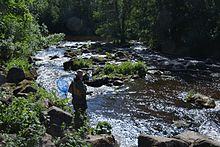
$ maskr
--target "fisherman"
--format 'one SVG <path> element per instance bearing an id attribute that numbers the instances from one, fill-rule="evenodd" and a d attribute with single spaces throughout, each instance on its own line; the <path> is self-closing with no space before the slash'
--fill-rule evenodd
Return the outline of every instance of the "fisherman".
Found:
<path id="1" fill-rule="evenodd" d="M 83 72 L 82 70 L 78 70 L 76 76 L 76 78 L 71 83 L 69 87 L 69 92 L 72 93 L 72 103 L 75 111 L 75 115 L 74 120 L 75 128 L 78 129 L 84 125 L 85 121 L 86 110 L 87 108 L 86 93 L 87 89 L 84 83 L 83 82 Z"/>

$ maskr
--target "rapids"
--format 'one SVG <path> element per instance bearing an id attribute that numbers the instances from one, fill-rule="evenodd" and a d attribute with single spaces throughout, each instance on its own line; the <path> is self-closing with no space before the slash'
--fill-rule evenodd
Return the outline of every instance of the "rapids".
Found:
<path id="1" fill-rule="evenodd" d="M 128 50 L 138 55 L 141 59 L 147 63 L 149 71 L 144 80 L 133 80 L 126 82 L 122 87 L 113 87 L 103 86 L 98 88 L 88 87 L 88 91 L 93 91 L 92 95 L 88 95 L 88 114 L 91 126 L 95 126 L 100 121 L 106 121 L 110 123 L 113 128 L 112 132 L 116 139 L 122 147 L 137 146 L 137 138 L 140 133 L 155 135 L 171 136 L 187 130 L 194 130 L 220 141 L 220 63 L 207 64 L 208 69 L 204 70 L 197 70 L 187 71 L 178 69 L 182 66 L 175 66 L 169 67 L 169 63 L 198 62 L 197 60 L 189 58 L 176 58 L 169 56 L 162 55 L 149 49 L 140 43 L 134 43 L 133 47 L 122 49 L 124 50 Z M 66 49 L 77 50 L 81 45 L 94 43 L 95 42 L 64 42 L 58 47 L 54 46 L 42 51 L 37 52 L 35 57 L 42 60 L 34 62 L 37 69 L 38 77 L 37 82 L 49 91 L 57 91 L 56 79 L 62 78 L 66 80 L 70 83 L 74 76 L 74 72 L 69 71 L 69 72 L 63 70 L 63 63 L 71 59 L 63 56 Z M 216 107 L 212 109 L 198 108 L 191 104 L 185 102 L 184 99 L 188 91 L 193 90 L 215 98 L 216 103 Z M 49 59 L 56 54 L 59 58 L 53 60 Z M 88 57 L 88 54 L 83 54 L 83 57 Z M 159 74 L 155 74 L 155 72 L 159 72 Z"/>

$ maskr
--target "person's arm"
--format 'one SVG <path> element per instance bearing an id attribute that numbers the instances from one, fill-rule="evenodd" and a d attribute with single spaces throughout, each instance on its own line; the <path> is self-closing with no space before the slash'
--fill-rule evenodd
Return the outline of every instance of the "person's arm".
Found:
<path id="1" fill-rule="evenodd" d="M 73 83 L 72 81 L 69 87 L 68 92 L 73 93 Z"/>

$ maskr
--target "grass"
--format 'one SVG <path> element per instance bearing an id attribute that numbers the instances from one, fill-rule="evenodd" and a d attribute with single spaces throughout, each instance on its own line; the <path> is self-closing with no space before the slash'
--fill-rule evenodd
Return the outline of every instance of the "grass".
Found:
<path id="1" fill-rule="evenodd" d="M 194 94 L 195 94 L 197 93 L 193 90 L 190 90 L 187 94 L 185 98 L 186 102 L 189 102 L 193 100 L 192 98 Z"/>
<path id="2" fill-rule="evenodd" d="M 131 62 L 127 61 L 129 62 L 124 62 L 118 65 L 114 64 L 106 64 L 103 70 L 104 74 L 108 75 L 115 74 L 127 75 L 131 75 L 135 74 L 140 70 L 146 70 L 146 64 L 145 66 L 144 62 Z"/>
<path id="3" fill-rule="evenodd" d="M 72 70 L 75 70 L 73 71 L 84 68 L 88 68 L 91 67 L 93 62 L 91 61 L 93 60 L 87 59 L 77 59 L 73 61 Z"/>

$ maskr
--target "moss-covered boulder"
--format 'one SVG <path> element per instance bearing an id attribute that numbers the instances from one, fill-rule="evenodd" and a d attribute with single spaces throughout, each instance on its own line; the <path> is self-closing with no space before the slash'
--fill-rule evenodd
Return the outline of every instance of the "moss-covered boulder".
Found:
<path id="1" fill-rule="evenodd" d="M 195 93 L 197 94 L 192 94 L 187 96 L 186 99 L 187 102 L 190 102 L 202 107 L 207 108 L 214 108 L 216 105 L 214 99 L 212 99 L 212 98 L 199 93 Z"/>

